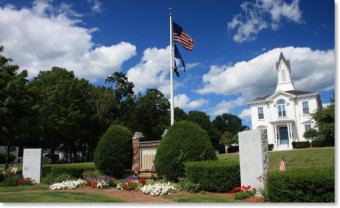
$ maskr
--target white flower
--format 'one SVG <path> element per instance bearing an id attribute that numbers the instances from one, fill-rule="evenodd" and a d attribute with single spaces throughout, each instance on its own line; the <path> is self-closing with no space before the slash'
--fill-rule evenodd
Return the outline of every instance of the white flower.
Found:
<path id="1" fill-rule="evenodd" d="M 156 183 L 152 185 L 146 185 L 141 188 L 141 192 L 144 193 L 154 196 L 165 195 L 167 195 L 173 192 L 176 192 L 177 190 L 174 186 L 169 183 Z"/>
<path id="2" fill-rule="evenodd" d="M 53 190 L 68 189 L 74 189 L 86 184 L 87 182 L 85 180 L 79 179 L 77 180 L 70 180 L 64 181 L 60 183 L 56 183 L 51 185 L 49 188 Z"/>

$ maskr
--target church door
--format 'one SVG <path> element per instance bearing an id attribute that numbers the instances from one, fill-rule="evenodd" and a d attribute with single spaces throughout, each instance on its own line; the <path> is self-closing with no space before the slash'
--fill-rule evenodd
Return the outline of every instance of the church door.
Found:
<path id="1" fill-rule="evenodd" d="M 280 142 L 281 146 L 283 144 L 289 144 L 288 131 L 287 127 L 280 127 Z"/>

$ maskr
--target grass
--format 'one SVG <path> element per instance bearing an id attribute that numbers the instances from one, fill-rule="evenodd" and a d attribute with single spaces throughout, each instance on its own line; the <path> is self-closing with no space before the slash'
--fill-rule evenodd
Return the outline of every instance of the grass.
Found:
<path id="1" fill-rule="evenodd" d="M 0 202 L 11 203 L 40 203 L 52 202 L 63 203 L 83 203 L 87 202 L 94 203 L 112 202 L 116 202 L 120 203 L 125 201 L 112 197 L 104 195 L 96 194 L 81 193 L 63 192 L 36 192 L 35 193 L 31 193 L 9 194 L 0 194 Z"/>
<path id="2" fill-rule="evenodd" d="M 189 195 L 170 195 L 163 197 L 166 199 L 173 200 L 171 201 L 182 203 L 227 203 L 242 203 L 245 201 L 236 200 L 229 198 L 221 196 L 213 195 L 201 194 L 197 194 L 193 195 L 187 194 Z"/>
<path id="3" fill-rule="evenodd" d="M 283 151 L 279 151 L 269 152 L 270 171 L 277 170 L 279 166 L 282 154 L 284 153 L 285 156 L 286 166 L 287 169 L 294 167 L 299 167 L 322 166 L 334 166 L 335 162 L 335 147 L 325 147 L 327 148 L 307 149 L 291 150 Z M 221 160 L 239 160 L 239 154 L 221 154 L 217 156 Z"/>
<path id="4" fill-rule="evenodd" d="M 49 185 L 43 184 L 38 184 L 36 185 L 28 185 L 18 186 L 14 186 L 0 187 L 0 193 L 9 192 L 16 192 L 32 190 L 45 190 L 49 189 Z"/>

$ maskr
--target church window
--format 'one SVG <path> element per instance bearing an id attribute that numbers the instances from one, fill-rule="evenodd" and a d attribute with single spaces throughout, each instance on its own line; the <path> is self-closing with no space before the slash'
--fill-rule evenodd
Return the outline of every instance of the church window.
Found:
<path id="1" fill-rule="evenodd" d="M 263 107 L 258 107 L 258 119 L 264 119 Z"/>
<path id="2" fill-rule="evenodd" d="M 303 103 L 302 101 L 303 109 L 303 114 L 309 114 L 309 108 L 308 101 L 304 101 Z"/>
<path id="3" fill-rule="evenodd" d="M 286 117 L 285 102 L 284 100 L 280 100 L 278 103 L 278 116 L 281 117 Z"/>

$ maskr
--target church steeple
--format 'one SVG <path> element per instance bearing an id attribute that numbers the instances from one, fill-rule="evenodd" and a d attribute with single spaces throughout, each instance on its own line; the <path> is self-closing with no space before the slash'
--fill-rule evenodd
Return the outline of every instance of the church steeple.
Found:
<path id="1" fill-rule="evenodd" d="M 295 90 L 294 87 L 293 83 L 292 83 L 290 74 L 291 70 L 290 61 L 285 59 L 285 58 L 282 52 L 281 51 L 278 62 L 276 62 L 276 68 L 278 75 L 278 81 L 277 85 L 276 92 L 280 90 L 281 91 L 286 91 Z"/>

